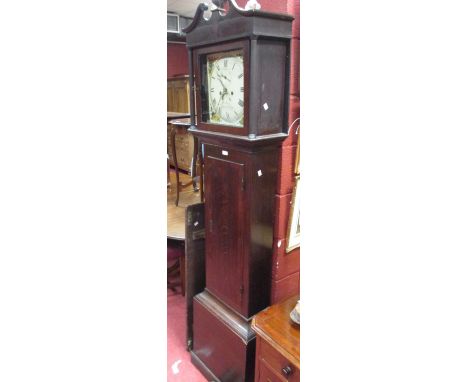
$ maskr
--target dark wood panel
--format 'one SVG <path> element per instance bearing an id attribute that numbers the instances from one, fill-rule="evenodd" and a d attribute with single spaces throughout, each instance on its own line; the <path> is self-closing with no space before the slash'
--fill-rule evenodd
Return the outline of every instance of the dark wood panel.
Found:
<path id="1" fill-rule="evenodd" d="M 249 270 L 249 293 L 248 316 L 250 317 L 266 307 L 270 304 L 271 278 L 271 272 L 273 244 L 274 198 L 276 186 L 278 151 L 274 146 L 271 150 L 264 150 L 251 155 L 251 163 L 247 185 L 249 197 L 249 233 L 248 238 L 250 244 L 249 249 L 250 257 Z"/>
<path id="2" fill-rule="evenodd" d="M 232 307 L 241 310 L 244 284 L 243 276 L 244 242 L 243 224 L 245 207 L 244 186 L 244 164 L 207 156 L 205 160 L 205 189 L 207 228 L 206 233 L 206 285 L 207 289 Z"/>
<path id="3" fill-rule="evenodd" d="M 193 353 L 198 359 L 203 366 L 200 370 L 206 369 L 204 374 L 208 377 L 212 374 L 216 376 L 221 382 L 251 382 L 254 378 L 255 346 L 255 336 L 248 340 L 235 328 L 239 326 L 238 321 L 242 321 L 242 318 L 238 317 L 226 307 L 214 307 L 209 305 L 218 304 L 222 305 L 219 301 L 208 304 L 197 295 L 194 300 L 194 324 Z M 244 325 L 248 325 L 247 320 Z M 209 373 L 205 372 L 209 369 Z"/>
<path id="4" fill-rule="evenodd" d="M 187 311 L 187 349 L 191 351 L 193 343 L 193 297 L 203 291 L 205 287 L 205 230 L 204 207 L 203 203 L 191 205 L 186 208 L 185 229 L 185 258 L 186 276 L 185 287 Z"/>
<path id="5" fill-rule="evenodd" d="M 245 201 L 242 226 L 243 230 L 236 240 L 245 242 L 243 266 L 244 296 L 242 309 L 237 311 L 246 318 L 250 317 L 270 304 L 272 248 L 273 244 L 274 198 L 277 170 L 278 148 L 275 144 L 260 149 L 254 148 L 249 151 L 243 151 L 227 143 L 223 145 L 220 140 L 219 145 L 211 144 L 205 144 L 205 153 L 208 158 L 223 160 L 228 160 L 245 165 L 245 190 L 243 194 Z M 205 171 L 206 180 L 221 178 L 206 166 Z M 237 285 L 237 289 L 232 289 L 231 294 L 241 286 Z M 205 190 L 208 199 L 209 191 Z M 207 204 L 207 209 L 211 208 Z"/>
<path id="6" fill-rule="evenodd" d="M 258 39 L 251 42 L 252 69 L 251 78 L 251 104 L 250 123 L 253 128 L 249 132 L 258 135 L 265 135 L 283 131 L 287 133 L 287 113 L 285 112 L 287 108 L 287 99 L 289 91 L 289 79 L 287 76 L 289 69 L 289 41 L 285 40 L 279 41 L 273 41 L 269 39 Z M 275 79 L 273 82 L 271 78 Z"/>

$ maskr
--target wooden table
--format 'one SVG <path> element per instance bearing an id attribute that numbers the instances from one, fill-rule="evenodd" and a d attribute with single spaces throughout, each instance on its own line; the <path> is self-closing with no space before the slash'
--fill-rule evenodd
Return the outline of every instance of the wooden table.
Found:
<path id="1" fill-rule="evenodd" d="M 266 309 L 254 316 L 252 323 L 252 329 L 257 333 L 256 348 L 256 359 L 255 382 L 298 382 L 300 379 L 300 330 L 299 325 L 295 324 L 290 318 L 290 314 L 297 302 L 300 296 L 294 296 L 279 304 L 274 305 Z"/>
<path id="2" fill-rule="evenodd" d="M 176 183 L 177 195 L 175 203 L 176 207 L 179 202 L 179 196 L 180 188 L 183 188 L 192 185 L 195 191 L 198 191 L 198 186 L 195 180 L 196 176 L 196 164 L 198 156 L 198 139 L 194 136 L 194 150 L 193 154 L 191 170 L 192 178 L 189 182 L 185 184 L 181 184 L 179 180 L 179 170 L 178 166 L 176 149 L 175 140 L 175 135 L 178 133 L 183 132 L 185 133 L 191 125 L 191 121 L 190 118 L 185 118 L 181 119 L 174 119 L 170 120 L 169 124 L 171 125 L 170 139 L 173 157 L 174 161 L 174 165 L 176 176 Z"/>
<path id="3" fill-rule="evenodd" d="M 180 208 L 173 211 L 170 216 L 168 214 L 167 223 L 167 238 L 172 240 L 181 241 L 185 241 L 185 208 Z"/>

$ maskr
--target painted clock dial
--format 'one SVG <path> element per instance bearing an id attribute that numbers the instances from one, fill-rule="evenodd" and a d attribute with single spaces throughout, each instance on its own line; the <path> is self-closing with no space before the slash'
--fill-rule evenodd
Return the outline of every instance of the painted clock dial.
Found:
<path id="1" fill-rule="evenodd" d="M 244 121 L 244 66 L 242 50 L 223 53 L 208 54 L 206 58 L 207 60 L 207 86 L 209 102 L 208 101 L 209 122 L 211 123 L 227 125 L 235 127 L 243 127 Z"/>

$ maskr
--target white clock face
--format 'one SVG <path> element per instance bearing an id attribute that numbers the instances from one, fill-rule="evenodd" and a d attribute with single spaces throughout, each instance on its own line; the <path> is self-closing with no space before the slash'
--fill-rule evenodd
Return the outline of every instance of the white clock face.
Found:
<path id="1" fill-rule="evenodd" d="M 224 124 L 237 127 L 243 127 L 244 117 L 244 68 L 243 57 L 240 51 L 208 55 L 207 60 L 208 74 L 207 79 L 209 103 L 209 123 Z"/>

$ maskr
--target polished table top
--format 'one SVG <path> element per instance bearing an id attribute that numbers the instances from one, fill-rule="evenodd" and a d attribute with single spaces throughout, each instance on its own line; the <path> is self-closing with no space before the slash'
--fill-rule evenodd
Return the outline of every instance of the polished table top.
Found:
<path id="1" fill-rule="evenodd" d="M 169 124 L 177 126 L 190 127 L 191 123 L 191 119 L 189 118 L 178 118 L 176 119 L 172 119 L 168 122 Z"/>
<path id="2" fill-rule="evenodd" d="M 167 231 L 167 238 L 172 240 L 185 241 L 185 208 L 175 206 L 172 202 L 170 207 L 174 207 L 171 212 L 168 205 Z"/>
<path id="3" fill-rule="evenodd" d="M 177 112 L 167 111 L 167 120 L 175 119 L 186 118 L 190 117 L 190 113 L 185 113 Z"/>

